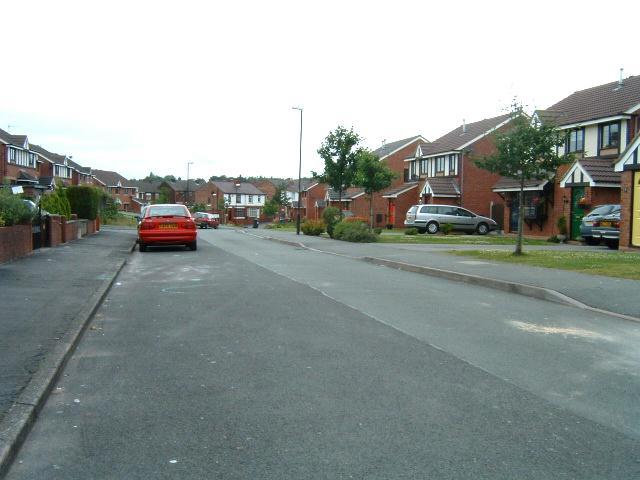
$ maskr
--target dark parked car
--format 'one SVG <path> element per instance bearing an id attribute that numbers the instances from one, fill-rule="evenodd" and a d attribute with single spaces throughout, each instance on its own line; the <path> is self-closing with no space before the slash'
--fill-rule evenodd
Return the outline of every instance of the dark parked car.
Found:
<path id="1" fill-rule="evenodd" d="M 620 204 L 607 204 L 597 206 L 582 218 L 580 226 L 580 234 L 584 242 L 589 245 L 598 245 L 602 239 L 599 235 L 594 235 L 593 230 L 594 222 L 601 220 L 606 216 L 620 211 Z"/>
<path id="2" fill-rule="evenodd" d="M 418 232 L 423 233 L 427 232 L 431 234 L 437 233 L 441 225 L 448 224 L 452 225 L 453 229 L 463 231 L 470 233 L 476 232 L 481 235 L 486 234 L 491 231 L 497 229 L 497 223 L 492 219 L 478 215 L 466 209 L 449 205 L 413 205 L 407 212 L 404 224 L 407 227 L 412 227 L 417 228 Z"/>
<path id="3" fill-rule="evenodd" d="M 609 249 L 617 249 L 619 245 L 620 209 L 615 211 L 615 212 L 605 216 L 599 220 L 594 222 L 592 230 L 592 236 L 601 238 Z"/>
<path id="4" fill-rule="evenodd" d="M 138 235 L 139 251 L 144 252 L 150 246 L 179 245 L 185 245 L 192 250 L 196 250 L 197 246 L 197 232 L 196 225 L 188 210 L 184 205 L 176 204 L 157 204 L 148 206 L 144 211 L 144 215 L 141 219 L 138 225 Z"/>

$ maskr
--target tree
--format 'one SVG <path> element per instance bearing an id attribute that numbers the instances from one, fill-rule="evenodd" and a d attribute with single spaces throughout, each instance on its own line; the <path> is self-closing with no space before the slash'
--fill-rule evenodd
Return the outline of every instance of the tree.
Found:
<path id="1" fill-rule="evenodd" d="M 547 179 L 555 173 L 558 167 L 572 160 L 572 155 L 568 154 L 559 155 L 557 148 L 564 145 L 565 135 L 552 124 L 533 124 L 528 116 L 524 114 L 522 106 L 514 104 L 511 115 L 510 129 L 505 132 L 499 132 L 494 135 L 496 147 L 496 153 L 476 161 L 477 166 L 509 178 L 517 179 L 520 185 L 519 196 L 519 213 L 517 241 L 514 255 L 522 255 L 522 239 L 524 208 L 524 186 L 526 181 L 534 179 L 539 180 Z"/>
<path id="2" fill-rule="evenodd" d="M 176 182 L 177 180 L 175 176 L 173 175 L 167 175 L 163 177 L 163 180 L 170 182 Z"/>
<path id="3" fill-rule="evenodd" d="M 365 193 L 369 196 L 370 218 L 370 230 L 373 229 L 374 222 L 373 201 L 374 193 L 378 192 L 390 186 L 393 179 L 397 176 L 395 172 L 391 171 L 387 165 L 379 160 L 379 157 L 372 152 L 364 149 L 359 151 L 357 158 L 357 169 L 354 184 L 363 188 Z"/>
<path id="4" fill-rule="evenodd" d="M 151 182 L 161 182 L 163 179 L 163 177 L 156 175 L 151 171 L 146 177 L 142 179 L 142 181 Z"/>
<path id="5" fill-rule="evenodd" d="M 352 128 L 349 130 L 339 125 L 334 131 L 330 132 L 317 152 L 324 161 L 324 172 L 320 174 L 312 172 L 313 176 L 323 183 L 327 183 L 333 190 L 338 192 L 340 215 L 342 215 L 342 193 L 353 184 L 355 177 L 357 164 L 358 148 L 361 138 Z"/>
<path id="6" fill-rule="evenodd" d="M 290 204 L 289 200 L 287 196 L 287 183 L 281 183 L 276 185 L 274 194 L 272 199 L 279 207 L 289 206 Z"/>

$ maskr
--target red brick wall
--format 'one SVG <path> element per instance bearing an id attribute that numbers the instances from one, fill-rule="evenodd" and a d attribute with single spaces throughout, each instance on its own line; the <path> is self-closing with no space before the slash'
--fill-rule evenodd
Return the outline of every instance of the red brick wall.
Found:
<path id="1" fill-rule="evenodd" d="M 459 165 L 459 173 L 462 178 L 461 206 L 483 216 L 490 216 L 491 202 L 495 203 L 503 203 L 503 199 L 498 194 L 493 192 L 492 188 L 499 180 L 500 176 L 483 169 L 476 166 L 474 160 L 482 158 L 484 156 L 495 153 L 495 144 L 492 136 L 490 135 L 479 140 L 471 146 L 469 154 L 463 154 L 461 165 Z"/>
<path id="2" fill-rule="evenodd" d="M 9 227 L 0 227 L 0 263 L 26 255 L 33 250 L 32 239 L 32 230 L 31 225 L 16 225 Z"/>
<path id="3" fill-rule="evenodd" d="M 68 220 L 63 226 L 64 230 L 64 242 L 70 242 L 78 239 L 78 225 L 76 219 Z"/>
<path id="4" fill-rule="evenodd" d="M 315 205 L 317 200 L 324 200 L 326 193 L 328 187 L 324 184 L 319 184 L 304 192 L 303 193 L 302 204 L 303 208 L 303 212 L 305 212 L 305 218 L 314 219 L 321 219 L 322 209 L 316 209 Z"/>
<path id="5" fill-rule="evenodd" d="M 47 243 L 52 247 L 55 247 L 62 243 L 62 237 L 63 233 L 62 226 L 62 217 L 58 215 L 49 215 L 48 220 L 49 224 L 47 229 L 49 238 Z"/>
<path id="6" fill-rule="evenodd" d="M 37 178 L 38 174 L 37 169 L 6 163 L 6 169 L 5 176 L 13 179 L 17 178 L 21 170 L 22 170 L 31 175 Z M 2 149 L 5 150 L 7 149 Z"/>
<path id="7" fill-rule="evenodd" d="M 417 187 L 399 196 L 395 199 L 390 199 L 395 205 L 395 220 L 393 224 L 393 228 L 404 228 L 404 223 L 406 216 L 406 214 L 410 207 L 418 203 L 417 199 L 418 191 Z"/>
<path id="8" fill-rule="evenodd" d="M 637 250 L 637 247 L 632 246 L 631 241 L 632 214 L 633 202 L 633 186 L 634 171 L 623 171 L 621 178 L 621 199 L 620 197 L 621 211 L 620 238 L 619 243 L 620 249 L 626 250 L 629 249 Z"/>
<path id="9" fill-rule="evenodd" d="M 1 183 L 6 175 L 7 161 L 7 151 L 8 147 L 4 144 L 0 144 L 0 181 Z"/>

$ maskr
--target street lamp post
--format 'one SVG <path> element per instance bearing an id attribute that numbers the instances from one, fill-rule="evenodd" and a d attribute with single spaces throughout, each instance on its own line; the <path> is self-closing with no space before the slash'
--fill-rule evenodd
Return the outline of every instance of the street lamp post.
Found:
<path id="1" fill-rule="evenodd" d="M 186 184 L 187 182 L 186 188 L 186 192 L 185 205 L 187 205 L 189 201 L 189 171 L 190 165 L 191 165 L 195 162 L 187 162 L 187 177 Z"/>
<path id="2" fill-rule="evenodd" d="M 300 215 L 301 193 L 301 166 L 302 144 L 302 135 L 303 107 L 292 107 L 292 109 L 300 111 L 300 123 L 299 146 L 299 166 L 298 189 L 297 216 L 296 225 L 296 234 L 300 236 Z"/>

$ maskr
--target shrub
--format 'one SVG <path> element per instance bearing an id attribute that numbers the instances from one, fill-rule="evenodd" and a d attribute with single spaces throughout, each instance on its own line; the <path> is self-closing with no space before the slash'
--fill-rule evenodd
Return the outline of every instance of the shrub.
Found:
<path id="1" fill-rule="evenodd" d="M 404 233 L 406 234 L 404 235 L 417 235 L 418 233 L 418 232 L 417 228 L 411 227 L 412 228 L 407 228 Z"/>
<path id="2" fill-rule="evenodd" d="M 359 222 L 352 222 L 342 221 L 335 226 L 334 231 L 334 238 L 340 240 L 352 242 L 374 242 L 377 240 L 376 235 L 371 232 L 366 224 Z"/>
<path id="3" fill-rule="evenodd" d="M 66 195 L 70 205 L 71 213 L 77 214 L 79 218 L 94 220 L 97 218 L 98 214 L 101 193 L 97 188 L 88 186 L 73 186 L 66 189 Z"/>
<path id="4" fill-rule="evenodd" d="M 560 239 L 556 236 L 558 235 L 553 235 L 547 239 L 547 242 L 556 243 L 560 243 Z"/>
<path id="5" fill-rule="evenodd" d="M 196 212 L 204 212 L 208 211 L 207 205 L 206 205 L 203 203 L 194 203 L 190 208 L 189 210 L 193 213 Z"/>
<path id="6" fill-rule="evenodd" d="M 567 233 L 567 221 L 565 216 L 560 216 L 557 220 L 557 226 L 559 234 L 564 235 L 568 234 Z"/>
<path id="7" fill-rule="evenodd" d="M 326 230 L 330 237 L 334 239 L 334 228 L 340 219 L 340 210 L 335 207 L 326 207 L 322 214 L 322 217 L 326 226 Z"/>
<path id="8" fill-rule="evenodd" d="M 64 190 L 60 188 L 55 190 L 54 192 L 43 196 L 40 201 L 41 208 L 52 214 L 62 215 L 68 218 L 71 216 L 71 210 L 70 205 Z"/>
<path id="9" fill-rule="evenodd" d="M 14 195 L 9 189 L 0 189 L 0 226 L 12 226 L 12 225 L 28 223 L 32 220 L 33 214 L 29 208 L 18 195 Z"/>
<path id="10" fill-rule="evenodd" d="M 325 225 L 323 221 L 315 220 L 306 220 L 301 227 L 302 232 L 306 235 L 314 236 L 318 236 L 325 231 Z"/>
<path id="11" fill-rule="evenodd" d="M 102 207 L 100 211 L 100 216 L 102 221 L 114 219 L 118 216 L 119 211 L 118 207 L 114 200 L 111 196 L 105 194 L 102 198 Z"/>
<path id="12" fill-rule="evenodd" d="M 444 235 L 449 235 L 453 230 L 453 225 L 449 223 L 446 223 L 442 225 L 441 224 L 440 229 Z"/>
<path id="13" fill-rule="evenodd" d="M 373 229 L 374 234 L 379 235 L 382 233 L 382 228 L 377 227 Z"/>
<path id="14" fill-rule="evenodd" d="M 368 224 L 368 220 L 366 218 L 357 216 L 352 216 L 343 219 L 343 222 L 352 223 L 363 223 Z"/>

